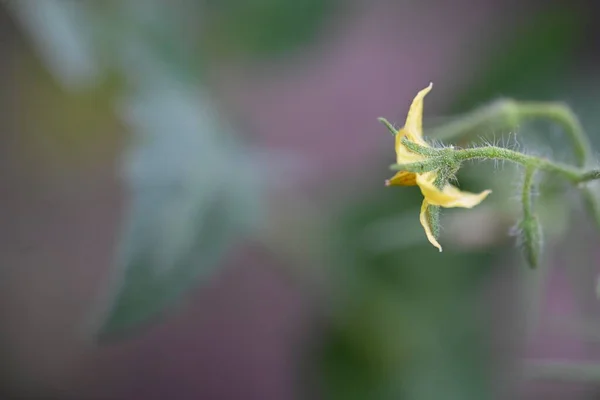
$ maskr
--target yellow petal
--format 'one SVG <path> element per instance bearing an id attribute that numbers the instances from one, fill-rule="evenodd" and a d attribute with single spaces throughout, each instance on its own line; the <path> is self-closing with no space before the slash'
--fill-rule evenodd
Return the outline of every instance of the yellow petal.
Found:
<path id="1" fill-rule="evenodd" d="M 428 199 L 424 199 L 421 209 L 420 216 L 420 221 L 425 231 L 427 237 L 430 243 L 439 249 L 440 253 L 442 251 L 442 247 L 438 242 L 435 237 L 429 221 L 428 214 L 428 208 L 429 204 L 427 200 Z"/>
<path id="2" fill-rule="evenodd" d="M 402 139 L 405 137 L 409 140 L 423 146 L 429 147 L 423 138 L 422 125 L 423 103 L 424 98 L 431 89 L 433 85 L 430 83 L 428 87 L 418 92 L 413 101 L 410 107 L 404 127 L 398 131 L 395 137 L 395 148 L 397 156 L 397 164 L 416 162 L 425 159 L 422 155 L 416 154 L 407 149 L 402 143 Z"/>
<path id="3" fill-rule="evenodd" d="M 431 82 L 427 88 L 420 90 L 413 100 L 408 113 L 404 128 L 407 132 L 408 139 L 413 141 L 417 141 L 422 140 L 423 134 L 422 129 L 422 125 L 423 105 L 424 97 L 429 93 L 432 88 L 432 84 Z"/>
<path id="4" fill-rule="evenodd" d="M 416 180 L 417 184 L 420 188 L 423 195 L 429 204 L 450 208 L 456 207 L 471 208 L 483 201 L 491 192 L 491 190 L 486 190 L 477 194 L 461 191 L 453 185 L 449 184 L 446 185 L 443 190 L 438 189 L 433 183 L 437 175 L 433 173 L 426 173 L 424 174 L 417 174 Z"/>
<path id="5" fill-rule="evenodd" d="M 402 186 L 416 186 L 416 174 L 411 172 L 405 171 L 399 171 L 391 178 L 385 182 L 387 186 L 397 185 Z"/>

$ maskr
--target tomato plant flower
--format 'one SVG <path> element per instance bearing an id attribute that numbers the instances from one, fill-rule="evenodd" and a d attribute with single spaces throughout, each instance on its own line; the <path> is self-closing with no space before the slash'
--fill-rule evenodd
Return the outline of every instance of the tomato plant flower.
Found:
<path id="1" fill-rule="evenodd" d="M 440 169 L 421 173 L 399 170 L 393 177 L 386 181 L 387 186 L 397 185 L 402 186 L 419 186 L 424 197 L 420 214 L 420 221 L 431 244 L 443 251 L 437 240 L 432 220 L 431 207 L 435 206 L 447 208 L 459 207 L 466 208 L 472 208 L 485 199 L 492 190 L 486 190 L 477 194 L 462 191 L 448 182 L 448 174 L 440 174 Z M 405 144 L 404 139 L 423 147 L 430 147 L 423 137 L 422 124 L 423 104 L 424 98 L 432 88 L 431 84 L 417 93 L 411 105 L 404 126 L 395 133 L 395 149 L 397 157 L 397 164 L 404 165 L 419 162 L 427 161 L 428 156 L 411 151 Z"/>

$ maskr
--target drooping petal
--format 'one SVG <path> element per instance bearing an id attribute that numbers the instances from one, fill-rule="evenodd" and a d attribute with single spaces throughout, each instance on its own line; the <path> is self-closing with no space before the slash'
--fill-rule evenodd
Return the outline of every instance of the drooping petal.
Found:
<path id="1" fill-rule="evenodd" d="M 442 247 L 436 239 L 433 233 L 433 230 L 430 223 L 428 214 L 428 210 L 429 204 L 427 200 L 428 199 L 424 199 L 422 205 L 420 215 L 420 222 L 424 229 L 427 237 L 430 243 L 439 249 L 440 253 L 442 251 Z"/>
<path id="2" fill-rule="evenodd" d="M 416 174 L 412 172 L 404 171 L 399 171 L 391 178 L 385 182 L 387 186 L 397 185 L 402 186 L 416 186 Z"/>
<path id="3" fill-rule="evenodd" d="M 461 191 L 453 185 L 448 184 L 441 190 L 434 185 L 436 174 L 430 173 L 423 174 L 417 174 L 416 180 L 417 184 L 420 188 L 423 195 L 430 205 L 436 205 L 447 208 L 459 207 L 466 208 L 471 208 L 482 202 L 491 192 L 491 190 L 486 190 L 478 194 Z"/>

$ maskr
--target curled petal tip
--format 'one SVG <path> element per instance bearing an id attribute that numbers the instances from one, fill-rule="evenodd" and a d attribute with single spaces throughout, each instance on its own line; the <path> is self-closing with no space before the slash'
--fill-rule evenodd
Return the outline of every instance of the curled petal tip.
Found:
<path id="1" fill-rule="evenodd" d="M 390 186 L 390 180 L 385 180 L 385 186 Z"/>

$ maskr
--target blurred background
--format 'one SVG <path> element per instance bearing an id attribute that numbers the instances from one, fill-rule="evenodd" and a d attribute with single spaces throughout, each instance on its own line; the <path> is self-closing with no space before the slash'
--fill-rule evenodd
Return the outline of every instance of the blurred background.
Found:
<path id="1" fill-rule="evenodd" d="M 546 239 L 542 267 L 529 271 L 508 232 L 519 217 L 517 170 L 508 165 L 465 166 L 459 176 L 463 190 L 495 189 L 489 199 L 472 210 L 443 210 L 440 254 L 427 241 L 417 218 L 422 198 L 417 188 L 384 188 L 394 159 L 393 140 L 377 116 L 401 126 L 413 96 L 431 81 L 435 85 L 425 104 L 425 135 L 429 129 L 498 98 L 565 101 L 575 110 L 599 150 L 600 100 L 598 6 L 594 1 L 483 0 L 429 1 L 349 0 L 159 1 L 4 0 L 0 9 L 0 327 L 0 393 L 3 398 L 69 399 L 600 399 L 600 309 L 594 293 L 600 258 L 597 229 L 583 211 L 577 193 L 550 179 L 543 180 L 537 201 Z M 485 127 L 473 137 L 570 162 L 573 155 L 561 130 L 552 124 L 532 123 L 510 132 L 500 126 Z"/>

